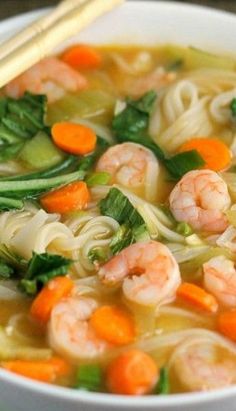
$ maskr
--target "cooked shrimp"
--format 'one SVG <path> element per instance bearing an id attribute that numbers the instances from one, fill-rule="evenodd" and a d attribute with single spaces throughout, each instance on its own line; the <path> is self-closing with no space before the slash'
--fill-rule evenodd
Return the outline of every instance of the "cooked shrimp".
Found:
<path id="1" fill-rule="evenodd" d="M 150 73 L 140 78 L 140 76 L 138 79 L 134 80 L 130 88 L 130 94 L 134 95 L 135 96 L 140 96 L 144 94 L 150 90 L 157 90 L 157 91 L 173 82 L 177 78 L 177 74 L 175 72 L 171 72 L 167 71 L 162 67 L 157 67 L 159 68 Z"/>
<path id="2" fill-rule="evenodd" d="M 105 352 L 109 345 L 104 341 L 98 338 L 89 323 L 89 320 L 92 314 L 98 306 L 97 302 L 94 299 L 80 296 L 72 296 L 63 300 L 56 305 L 52 312 L 49 327 L 49 339 L 51 347 L 57 352 L 75 360 L 82 359 L 92 359 L 100 356 Z"/>
<path id="3" fill-rule="evenodd" d="M 216 172 L 209 170 L 195 170 L 187 173 L 177 184 L 171 193 L 169 198 L 170 206 L 172 212 L 177 221 L 184 221 L 190 224 L 195 230 L 203 230 L 209 232 L 214 232 L 219 233 L 224 231 L 228 225 L 226 217 L 224 215 L 224 211 L 230 207 L 231 201 L 226 183 L 223 180 Z"/>
<path id="4" fill-rule="evenodd" d="M 221 360 L 219 353 L 217 353 L 217 346 L 211 342 L 206 341 L 200 342 L 193 339 L 184 343 L 182 349 L 177 348 L 176 354 L 173 355 L 173 364 L 175 372 L 177 375 L 180 382 L 184 388 L 190 391 L 203 391 L 220 388 L 232 385 L 236 379 L 235 367 L 236 363 L 232 360 L 228 359 Z"/>
<path id="5" fill-rule="evenodd" d="M 108 149 L 102 156 L 98 162 L 97 167 L 97 171 L 106 171 L 112 175 L 111 183 L 117 183 L 134 191 L 138 194 L 140 190 L 145 190 L 145 196 L 147 200 L 151 201 L 155 199 L 157 192 L 157 182 L 159 171 L 159 165 L 157 160 L 153 153 L 148 149 L 138 144 L 128 142 L 122 144 L 116 145 Z"/>
<path id="6" fill-rule="evenodd" d="M 55 57 L 48 57 L 40 62 L 12 81 L 4 88 L 7 95 L 13 98 L 19 98 L 27 91 L 37 94 L 47 94 L 49 102 L 52 102 L 63 96 L 65 91 L 74 92 L 81 90 L 87 86 L 87 81 L 85 77 L 80 74 L 68 65 Z"/>
<path id="7" fill-rule="evenodd" d="M 203 265 L 204 277 L 204 285 L 220 302 L 226 306 L 232 307 L 236 307 L 236 271 L 234 263 L 230 260 L 223 256 L 219 256 L 211 259 Z"/>
<path id="8" fill-rule="evenodd" d="M 176 295 L 176 291 L 181 281 L 179 268 L 176 261 L 167 247 L 159 242 L 151 241 L 145 243 L 137 243 L 130 246 L 125 249 L 118 255 L 114 257 L 99 270 L 99 276 L 103 283 L 107 285 L 116 285 L 122 282 L 123 291 L 126 298 L 131 301 L 146 306 L 154 306 L 168 303 L 174 300 Z"/>

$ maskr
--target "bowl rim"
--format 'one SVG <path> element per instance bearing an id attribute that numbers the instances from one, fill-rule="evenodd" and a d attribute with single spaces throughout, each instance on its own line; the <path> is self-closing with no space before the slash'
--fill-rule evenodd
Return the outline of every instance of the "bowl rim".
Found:
<path id="1" fill-rule="evenodd" d="M 69 402 L 89 404 L 96 406 L 115 406 L 119 400 L 119 406 L 129 408 L 143 409 L 143 407 L 149 408 L 158 407 L 167 408 L 173 406 L 199 405 L 230 398 L 236 396 L 236 385 L 216 390 L 205 392 L 201 392 L 174 394 L 167 396 L 160 396 L 156 395 L 131 397 L 122 395 L 99 393 L 94 393 L 83 391 L 77 391 L 70 388 L 52 385 L 35 381 L 0 368 L 0 382 L 6 382 L 13 386 L 17 386 L 19 389 L 23 389 L 32 393 L 37 393 L 42 394 L 48 397 L 55 397 L 59 400 L 65 400 Z M 231 12 L 214 9 L 208 6 L 197 5 L 171 1 L 138 0 L 131 0 L 125 3 L 125 7 L 160 7 L 167 10 L 174 9 L 179 12 L 185 10 L 191 12 L 201 12 L 208 13 L 209 17 L 213 16 L 229 20 L 236 22 L 236 16 Z M 12 25 L 16 28 L 23 23 L 34 19 L 47 12 L 50 8 L 42 8 L 17 15 L 13 17 L 0 21 L 0 34 L 9 31 L 9 27 Z"/>

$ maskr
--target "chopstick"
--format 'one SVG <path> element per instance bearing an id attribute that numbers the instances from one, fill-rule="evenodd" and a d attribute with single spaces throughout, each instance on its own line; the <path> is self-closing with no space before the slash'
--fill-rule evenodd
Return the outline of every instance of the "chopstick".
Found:
<path id="1" fill-rule="evenodd" d="M 53 11 L 35 21 L 27 27 L 8 40 L 0 44 L 0 61 L 14 50 L 19 47 L 27 41 L 28 41 L 32 38 L 48 28 L 67 13 L 73 10 L 73 7 L 80 6 L 88 0 L 63 0 L 57 7 L 53 9 Z"/>
<path id="2" fill-rule="evenodd" d="M 116 6 L 123 3 L 124 0 L 84 0 L 80 1 L 76 0 L 66 0 L 66 10 L 61 9 L 59 18 L 51 19 L 54 21 L 46 28 L 41 30 L 31 37 L 28 32 L 21 37 L 23 37 L 28 39 L 15 48 L 13 39 L 11 44 L 12 51 L 0 60 L 0 87 L 2 87 L 19 75 L 48 55 L 52 50 L 63 42 L 79 32 L 100 16 L 111 10 Z M 68 10 L 68 6 L 70 2 L 74 2 L 72 8 Z M 32 34 L 33 22 L 30 29 Z"/>

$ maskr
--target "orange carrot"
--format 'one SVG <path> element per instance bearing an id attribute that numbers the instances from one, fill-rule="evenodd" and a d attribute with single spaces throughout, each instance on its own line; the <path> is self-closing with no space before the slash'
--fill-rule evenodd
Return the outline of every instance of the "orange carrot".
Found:
<path id="1" fill-rule="evenodd" d="M 40 200 L 42 207 L 50 213 L 58 213 L 62 214 L 68 212 L 84 209 L 87 205 L 90 199 L 89 191 L 85 182 L 75 182 L 61 188 L 53 191 L 43 196 Z"/>
<path id="2" fill-rule="evenodd" d="M 218 308 L 218 304 L 216 298 L 212 295 L 200 287 L 191 283 L 186 283 L 181 284 L 177 291 L 177 296 L 188 303 L 192 304 L 193 305 L 198 308 L 202 309 L 208 312 L 213 313 L 217 312 Z"/>
<path id="3" fill-rule="evenodd" d="M 57 357 L 50 358 L 52 359 L 41 361 L 32 361 L 22 360 L 8 361 L 1 363 L 2 367 L 7 370 L 26 377 L 39 381 L 43 382 L 52 383 L 59 377 L 63 377 L 69 375 L 71 371 L 71 367 L 67 362 L 62 359 Z"/>
<path id="4" fill-rule="evenodd" d="M 159 377 L 159 372 L 156 364 L 150 356 L 139 350 L 133 349 L 122 354 L 113 361 L 108 368 L 107 377 L 107 384 L 109 391 L 116 394 L 133 395 L 141 395 L 149 393 L 154 387 Z"/>
<path id="5" fill-rule="evenodd" d="M 95 132 L 90 128 L 86 126 L 81 124 L 77 124 L 69 122 L 60 122 L 53 125 L 51 133 L 52 133 L 52 138 L 54 142 L 58 147 L 66 152 L 77 155 L 83 155 L 87 154 L 91 152 L 95 149 L 96 143 L 97 138 Z"/>
<path id="6" fill-rule="evenodd" d="M 227 145 L 217 138 L 202 138 L 194 138 L 188 141 L 181 146 L 180 152 L 195 150 L 200 154 L 206 163 L 203 168 L 218 171 L 222 170 L 227 167 L 230 163 L 231 159 L 231 153 Z"/>
<path id="7" fill-rule="evenodd" d="M 231 310 L 233 311 L 228 311 L 223 313 L 219 315 L 218 322 L 218 328 L 221 333 L 230 339 L 236 342 L 236 310 Z"/>
<path id="8" fill-rule="evenodd" d="M 30 310 L 31 314 L 34 318 L 40 322 L 45 324 L 50 318 L 51 312 L 53 308 L 61 299 L 69 294 L 74 286 L 73 281 L 68 277 L 57 277 L 48 282 L 48 283 L 41 291 L 37 296 L 33 302 Z"/>
<path id="9" fill-rule="evenodd" d="M 84 45 L 79 45 L 72 47 L 68 50 L 62 55 L 62 60 L 66 63 L 75 68 L 86 69 L 94 69 L 98 68 L 101 64 L 102 63 L 102 59 L 100 53 L 92 47 Z"/>
<path id="10" fill-rule="evenodd" d="M 122 345 L 130 343 L 133 341 L 135 334 L 135 328 L 134 323 L 131 317 L 124 311 L 114 306 L 102 306 L 95 311 L 90 319 L 90 323 L 98 336 L 102 339 L 112 344 L 118 345 Z"/>

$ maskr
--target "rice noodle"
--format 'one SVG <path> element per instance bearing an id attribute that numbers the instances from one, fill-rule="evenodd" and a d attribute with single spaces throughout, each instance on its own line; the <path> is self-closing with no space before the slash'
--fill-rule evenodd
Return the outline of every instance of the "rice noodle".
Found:
<path id="1" fill-rule="evenodd" d="M 173 153 L 181 144 L 182 144 L 193 135 L 204 136 L 210 135 L 213 129 L 207 108 L 209 100 L 208 96 L 201 97 L 199 88 L 190 80 L 187 79 L 179 81 L 167 88 L 167 90 L 152 115 L 149 131 L 153 139 L 162 147 Z"/>
<path id="2" fill-rule="evenodd" d="M 4 244 L 11 250 L 27 260 L 32 257 L 32 251 L 40 253 L 48 251 L 57 253 L 71 258 L 75 261 L 73 268 L 76 274 L 80 276 L 85 276 L 94 271 L 94 266 L 90 261 L 88 255 L 93 248 L 106 247 L 109 245 L 110 241 L 114 234 L 119 229 L 119 225 L 113 218 L 96 215 L 97 211 L 92 210 L 87 215 L 79 213 L 63 223 L 58 220 L 59 216 L 55 214 L 47 214 L 43 209 L 37 210 L 18 212 L 8 212 L 0 214 L 0 243 Z"/>
<path id="3" fill-rule="evenodd" d="M 224 348 L 229 351 L 236 356 L 236 346 L 234 343 L 215 332 L 202 328 L 190 328 L 192 329 L 183 330 L 171 333 L 149 337 L 140 340 L 133 346 L 146 352 L 151 352 L 166 347 L 170 348 L 179 344 L 183 341 L 190 337 L 195 337 L 206 340 L 207 339 Z"/>
<path id="4" fill-rule="evenodd" d="M 194 312 L 182 308 L 166 305 L 168 306 L 163 306 L 159 307 L 156 314 L 158 316 L 162 314 L 168 315 L 175 316 L 185 317 L 199 322 L 206 322 L 206 317 L 202 315 L 202 316 Z"/>

